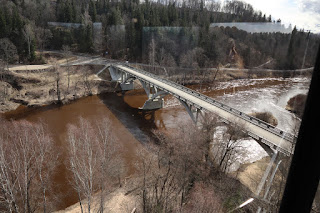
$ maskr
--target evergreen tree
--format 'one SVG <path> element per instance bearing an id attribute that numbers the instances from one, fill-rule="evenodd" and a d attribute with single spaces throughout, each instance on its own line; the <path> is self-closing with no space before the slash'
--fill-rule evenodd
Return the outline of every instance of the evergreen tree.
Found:
<path id="1" fill-rule="evenodd" d="M 74 1 L 75 0 L 72 0 L 71 5 L 72 18 L 72 22 L 77 22 L 78 21 L 77 18 L 77 14 L 76 7 Z"/>
<path id="2" fill-rule="evenodd" d="M 160 21 L 162 26 L 167 26 L 169 25 L 169 21 L 167 13 L 166 7 L 162 7 L 160 13 Z"/>
<path id="3" fill-rule="evenodd" d="M 92 53 L 94 48 L 93 47 L 93 30 L 91 25 L 89 23 L 86 27 L 86 48 L 85 52 L 89 52 Z"/>
<path id="4" fill-rule="evenodd" d="M 108 25 L 118 25 L 122 24 L 121 11 L 117 8 L 112 8 L 111 11 L 111 13 L 108 20 Z"/>
<path id="5" fill-rule="evenodd" d="M 96 4 L 91 0 L 90 0 L 89 7 L 89 14 L 91 17 L 92 22 L 96 22 L 96 18 L 97 14 L 96 9 Z"/>
<path id="6" fill-rule="evenodd" d="M 23 26 L 23 21 L 22 21 L 17 8 L 14 8 L 12 18 L 13 22 L 12 20 L 12 29 L 14 30 L 18 30 L 22 28 Z"/>
<path id="7" fill-rule="evenodd" d="M 107 13 L 107 11 L 109 7 L 109 1 L 107 0 L 103 0 L 103 13 Z"/>
<path id="8" fill-rule="evenodd" d="M 176 22 L 178 18 L 178 14 L 177 9 L 175 5 L 175 2 L 171 3 L 171 1 L 168 6 L 168 17 L 170 26 L 173 26 Z"/>
<path id="9" fill-rule="evenodd" d="M 2 10 L 0 8 L 0 38 L 2 38 L 6 37 L 6 29 L 7 25 L 6 27 L 6 22 L 4 14 Z"/>
<path id="10" fill-rule="evenodd" d="M 5 32 L 8 37 L 11 33 L 12 27 L 12 17 L 8 9 L 8 8 L 5 7 L 4 10 L 4 15 L 6 23 Z"/>
<path id="11" fill-rule="evenodd" d="M 290 69 L 294 69 L 295 50 L 295 49 L 294 45 L 297 33 L 297 31 L 296 26 L 295 26 L 292 32 L 288 48 L 287 55 L 287 68 Z"/>

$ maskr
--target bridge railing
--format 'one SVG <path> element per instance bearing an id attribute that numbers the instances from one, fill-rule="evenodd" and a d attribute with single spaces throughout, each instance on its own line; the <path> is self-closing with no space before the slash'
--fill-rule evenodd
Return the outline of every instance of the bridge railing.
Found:
<path id="1" fill-rule="evenodd" d="M 217 101 L 212 98 L 184 86 L 176 83 L 172 81 L 164 79 L 156 75 L 134 67 L 132 67 L 127 64 L 122 63 L 118 63 L 118 64 L 126 67 L 133 70 L 150 77 L 167 84 L 177 89 L 179 89 L 189 94 L 202 100 L 228 112 L 247 121 L 248 122 L 253 124 L 272 133 L 281 137 L 294 144 L 295 144 L 296 138 L 295 136 L 280 129 L 275 127 L 272 125 L 255 117 L 249 115 L 229 106 Z M 155 86 L 159 87 L 162 91 L 163 90 L 173 95 L 171 92 L 164 88 L 158 85 Z M 202 107 L 197 105 L 190 100 L 186 100 L 191 103 L 196 107 L 200 109 L 202 109 Z M 124 72 L 126 72 L 126 71 L 118 67 L 116 67 Z M 131 75 L 133 74 L 129 73 L 127 73 Z M 140 78 L 140 80 L 145 80 Z"/>

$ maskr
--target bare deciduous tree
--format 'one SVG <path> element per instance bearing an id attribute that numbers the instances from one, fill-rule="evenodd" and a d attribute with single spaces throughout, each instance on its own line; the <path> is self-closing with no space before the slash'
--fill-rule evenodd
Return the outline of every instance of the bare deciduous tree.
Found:
<path id="1" fill-rule="evenodd" d="M 98 121 L 95 126 L 87 120 L 80 118 L 79 126 L 70 125 L 68 128 L 69 158 L 68 166 L 73 174 L 72 182 L 74 187 L 78 194 L 81 210 L 82 213 L 86 205 L 87 212 L 93 211 L 93 198 L 95 192 L 100 191 L 100 199 L 98 207 L 100 212 L 103 212 L 104 208 L 104 198 L 105 194 L 110 188 L 110 182 L 114 176 L 119 176 L 119 172 L 123 172 L 118 168 L 122 168 L 121 163 L 116 155 L 118 149 L 115 143 L 107 120 Z"/>
<path id="2" fill-rule="evenodd" d="M 160 66 L 175 67 L 176 67 L 176 63 L 172 55 L 169 53 L 163 48 L 161 48 L 158 53 L 157 56 L 157 61 Z"/>
<path id="3" fill-rule="evenodd" d="M 7 38 L 4 38 L 0 39 L 0 77 L 1 87 L 0 95 L 1 99 L 0 100 L 4 100 L 8 98 L 8 88 L 6 83 L 1 81 L 5 81 L 10 75 L 5 75 L 9 73 L 8 68 L 8 64 L 11 62 L 15 61 L 17 58 L 17 50 L 15 45 Z"/>
<path id="4" fill-rule="evenodd" d="M 81 71 L 83 72 L 82 79 L 83 77 L 83 82 L 85 90 L 88 95 L 92 95 L 92 88 L 93 86 L 91 80 L 89 79 L 91 74 L 91 70 L 89 69 L 87 69 L 83 67 L 81 67 Z"/>
<path id="5" fill-rule="evenodd" d="M 213 212 L 218 213 L 222 213 L 223 208 L 221 204 L 222 203 L 213 186 L 208 184 L 201 183 L 197 183 L 193 188 L 190 193 L 189 201 L 183 208 L 183 212 L 202 213 L 209 213 Z"/>
<path id="6" fill-rule="evenodd" d="M 63 54 L 66 59 L 67 63 L 67 93 L 69 93 L 70 77 L 70 71 L 69 62 L 71 54 L 72 54 L 70 50 L 70 47 L 66 45 L 63 45 L 62 50 L 63 50 Z"/>
<path id="7" fill-rule="evenodd" d="M 156 46 L 157 46 L 155 41 L 154 38 L 152 38 L 150 43 L 149 46 L 149 64 L 152 65 L 154 71 L 155 67 L 153 66 L 157 65 L 155 63 L 156 50 Z"/>
<path id="8" fill-rule="evenodd" d="M 168 212 L 172 211 L 176 212 L 181 210 L 182 206 L 186 202 L 189 191 L 197 178 L 202 177 L 202 175 L 205 171 L 205 162 L 204 160 L 207 149 L 203 144 L 205 141 L 201 131 L 192 125 L 181 126 L 173 137 L 169 136 L 157 131 L 155 133 L 159 141 L 159 146 L 151 146 L 147 148 L 152 151 L 153 154 L 143 153 L 139 156 L 143 156 L 139 163 L 139 168 L 141 175 L 140 192 L 143 212 Z"/>
<path id="9" fill-rule="evenodd" d="M 215 129 L 217 126 L 217 117 L 212 115 L 206 114 L 203 119 L 202 124 L 202 130 L 203 144 L 202 142 L 203 148 L 201 149 L 203 149 L 205 161 L 205 166 L 211 165 L 211 167 L 213 166 L 211 163 L 210 154 L 211 156 L 211 150 L 210 148 L 213 141 L 213 137 Z"/>
<path id="10" fill-rule="evenodd" d="M 51 138 L 46 132 L 44 126 L 41 124 L 32 124 L 26 121 L 13 122 L 1 121 L 0 134 L 0 186 L 1 190 L 0 195 L 0 200 L 3 208 L 10 212 L 30 212 L 41 211 L 45 212 L 50 211 L 47 191 L 49 190 L 52 183 L 50 180 L 55 167 L 56 167 L 57 157 Z"/>
<path id="11" fill-rule="evenodd" d="M 100 200 L 99 211 L 102 212 L 104 211 L 105 194 L 111 191 L 110 180 L 117 180 L 119 184 L 119 187 L 121 187 L 121 181 L 122 175 L 126 172 L 122 159 L 119 154 L 119 151 L 121 147 L 117 142 L 115 137 L 112 133 L 112 128 L 110 123 L 108 119 L 102 119 L 95 123 L 95 128 L 97 132 L 96 137 L 97 137 L 99 154 L 99 164 L 97 180 L 98 185 L 98 189 L 100 192 Z"/>
<path id="12" fill-rule="evenodd" d="M 33 26 L 30 24 L 26 24 L 24 27 L 24 29 L 22 31 L 28 46 L 28 57 L 31 57 L 31 49 L 32 41 L 34 37 L 34 33 Z"/>
<path id="13" fill-rule="evenodd" d="M 114 25 L 112 26 L 111 26 L 106 29 L 107 33 L 106 40 L 107 49 L 109 52 L 108 54 L 112 56 L 114 58 L 122 58 L 124 55 L 126 51 L 125 36 L 126 29 L 125 28 L 123 25 Z"/>
<path id="14" fill-rule="evenodd" d="M 40 183 L 41 185 L 41 190 L 43 203 L 43 209 L 42 207 L 43 212 L 51 211 L 48 208 L 47 193 L 51 188 L 51 177 L 57 164 L 58 158 L 57 150 L 54 149 L 52 140 L 45 131 L 44 124 L 40 124 L 42 125 L 35 125 L 34 130 L 36 138 L 36 145 L 38 149 L 36 153 L 36 166 Z"/>
<path id="15" fill-rule="evenodd" d="M 0 39 L 0 58 L 1 58 L 6 62 L 7 66 L 9 62 L 15 60 L 17 56 L 17 49 L 15 45 L 7 38 L 4 38 Z"/>
<path id="16" fill-rule="evenodd" d="M 58 103 L 61 103 L 61 77 L 63 76 L 60 69 L 60 65 L 56 62 L 58 61 L 54 61 L 53 63 L 53 67 L 55 74 L 56 90 L 56 92 Z"/>
<path id="17" fill-rule="evenodd" d="M 222 127 L 220 133 L 220 136 L 216 135 L 214 139 L 214 150 L 215 154 L 214 156 L 215 160 L 219 167 L 222 172 L 227 172 L 230 166 L 234 163 L 233 159 L 235 155 L 241 147 L 239 138 L 240 139 L 244 137 L 243 127 L 239 126 L 241 125 L 232 124 L 231 123 L 226 127 L 223 129 Z"/>
<path id="18" fill-rule="evenodd" d="M 157 147 L 150 147 L 148 147 L 154 149 L 155 155 L 149 153 L 144 150 L 139 151 L 141 157 L 137 163 L 137 167 L 139 172 L 141 172 L 141 179 L 139 185 L 141 200 L 142 212 L 170 212 L 175 211 L 179 209 L 179 205 L 180 189 L 176 176 L 178 171 L 174 167 L 174 160 L 172 152 L 167 153 L 167 150 Z"/>
<path id="19" fill-rule="evenodd" d="M 89 122 L 81 118 L 79 127 L 73 126 L 72 125 L 68 127 L 68 129 L 69 155 L 70 153 L 69 164 L 70 170 L 72 171 L 74 183 L 74 187 L 78 194 L 78 198 L 81 206 L 81 210 L 83 213 L 83 209 L 82 202 L 83 198 L 80 196 L 84 195 L 87 200 L 87 209 L 89 213 L 91 210 L 91 202 L 94 191 L 94 177 L 97 173 L 98 161 L 97 156 L 98 158 L 97 150 L 95 149 L 96 145 L 96 141 L 92 126 Z"/>
<path id="20" fill-rule="evenodd" d="M 37 43 L 37 47 L 42 51 L 44 50 L 49 40 L 53 37 L 52 33 L 50 29 L 46 29 L 41 27 L 36 27 L 35 34 L 36 41 Z"/>

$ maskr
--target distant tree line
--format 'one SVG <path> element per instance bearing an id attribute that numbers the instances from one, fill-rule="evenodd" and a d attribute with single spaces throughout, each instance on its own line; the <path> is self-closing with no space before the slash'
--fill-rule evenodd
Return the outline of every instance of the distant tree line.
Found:
<path id="1" fill-rule="evenodd" d="M 0 10 L 0 38 L 7 38 L 16 48 L 19 61 L 26 61 L 37 63 L 35 49 L 60 49 L 64 46 L 70 46 L 72 51 L 87 52 L 98 52 L 107 51 L 112 58 L 123 59 L 150 63 L 149 53 L 151 41 L 150 34 L 146 34 L 145 27 L 182 27 L 187 29 L 177 34 L 185 33 L 192 40 L 188 41 L 181 41 L 179 35 L 174 38 L 165 32 L 160 40 L 153 37 L 155 48 L 154 56 L 159 58 L 166 53 L 169 58 L 163 59 L 162 64 L 167 65 L 205 67 L 216 66 L 220 63 L 225 64 L 230 62 L 228 56 L 233 45 L 241 58 L 244 67 L 254 67 L 273 59 L 273 68 L 286 69 L 292 69 L 301 68 L 306 45 L 309 38 L 309 43 L 304 67 L 313 66 L 316 48 L 319 43 L 319 37 L 312 34 L 307 38 L 307 32 L 294 30 L 292 35 L 279 33 L 257 33 L 253 34 L 233 28 L 211 28 L 209 23 L 220 22 L 273 22 L 272 17 L 259 11 L 255 11 L 251 5 L 237 0 L 227 1 L 222 6 L 220 2 L 213 1 L 209 3 L 203 0 L 188 0 L 177 2 L 161 0 L 157 1 L 121 0 L 117 1 L 105 0 L 59 0 L 55 1 L 45 0 L 40 2 L 35 0 L 17 0 L 13 1 L 1 0 L 2 6 Z M 49 27 L 48 22 L 82 23 L 79 28 Z M 187 32 L 190 27 L 198 27 L 197 41 L 193 40 Z M 102 22 L 102 32 L 99 36 L 95 35 L 94 22 Z M 192 66 L 184 63 L 189 60 L 192 54 L 200 54 Z M 177 42 L 185 42 L 180 51 L 175 48 L 167 49 L 173 44 L 177 46 Z M 115 33 L 115 26 L 124 26 L 117 29 Z M 4 54 L 0 52 L 2 59 Z"/>
<path id="2" fill-rule="evenodd" d="M 238 29 L 234 27 L 212 27 L 204 31 L 200 27 L 178 28 L 155 27 L 143 29 L 142 62 L 152 65 L 171 67 L 191 68 L 195 69 L 199 68 L 216 67 L 220 64 L 224 65 L 232 63 L 237 63 L 238 68 L 254 68 L 269 61 L 266 65 L 266 68 L 277 69 L 299 69 L 303 67 L 311 67 L 314 65 L 317 48 L 319 44 L 319 36 L 300 31 L 294 28 L 292 34 L 276 33 L 249 33 Z M 233 58 L 234 53 L 237 57 Z"/>

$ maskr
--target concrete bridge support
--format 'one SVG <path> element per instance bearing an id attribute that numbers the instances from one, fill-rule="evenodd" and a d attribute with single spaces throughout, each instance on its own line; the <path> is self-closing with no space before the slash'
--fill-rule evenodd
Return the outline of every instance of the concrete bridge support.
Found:
<path id="1" fill-rule="evenodd" d="M 149 83 L 140 80 L 140 82 L 145 91 L 147 95 L 148 99 L 141 108 L 142 109 L 147 110 L 151 110 L 158 109 L 163 107 L 164 100 L 163 99 L 164 96 L 167 95 L 167 92 L 161 90 L 157 87 Z M 121 85 L 120 86 L 123 91 L 133 90 L 134 88 L 133 80 L 137 79 L 136 78 L 123 71 L 119 70 L 112 66 L 109 66 L 108 69 L 110 73 L 112 80 L 117 82 Z"/>
<path id="2" fill-rule="evenodd" d="M 168 93 L 158 88 L 157 86 L 139 79 L 139 80 L 147 95 L 148 99 L 141 108 L 141 109 L 146 110 L 153 110 L 157 109 L 162 108 L 164 103 L 164 99 L 163 99 Z M 134 89 L 133 80 L 137 79 L 136 78 L 123 71 L 119 70 L 113 66 L 109 66 L 108 69 L 110 73 L 112 80 L 117 82 L 119 83 L 122 90 L 125 91 Z M 191 103 L 189 103 L 179 97 L 175 96 L 181 103 L 184 106 L 191 118 L 194 123 L 197 124 L 199 116 L 201 113 L 201 109 L 193 106 L 195 105 Z"/>
<path id="3" fill-rule="evenodd" d="M 195 124 L 197 124 L 199 116 L 200 113 L 201 115 L 201 110 L 197 108 L 193 109 L 193 105 L 192 104 L 188 104 L 187 102 L 182 100 L 178 98 L 178 99 L 180 102 L 185 108 L 192 120 Z"/>
<path id="4" fill-rule="evenodd" d="M 133 90 L 134 88 L 134 86 L 133 82 L 134 78 L 128 74 L 124 72 L 122 72 L 112 66 L 111 65 L 108 69 L 110 73 L 112 80 L 117 82 L 119 83 L 122 90 L 124 91 Z"/>
<path id="5" fill-rule="evenodd" d="M 269 203 L 275 191 L 271 192 L 270 190 L 272 186 L 274 178 L 275 178 L 277 170 L 279 169 L 282 173 L 282 175 L 286 176 L 286 170 L 283 170 L 283 167 L 281 167 L 283 159 L 284 156 L 281 156 L 281 153 L 277 151 L 276 149 L 271 157 L 270 155 L 271 158 L 269 163 L 259 184 L 256 191 L 256 196 L 261 198 L 263 202 Z M 261 212 L 265 213 L 268 211 L 259 206 L 257 210 L 257 213 Z M 263 192 L 262 194 L 260 193 Z"/>
<path id="6" fill-rule="evenodd" d="M 147 95 L 148 99 L 144 104 L 142 108 L 141 109 L 147 110 L 151 110 L 158 109 L 163 107 L 164 100 L 163 98 L 166 94 L 167 96 L 167 92 L 161 90 L 157 87 L 156 86 L 146 82 L 140 80 L 140 82 L 144 89 Z"/>

